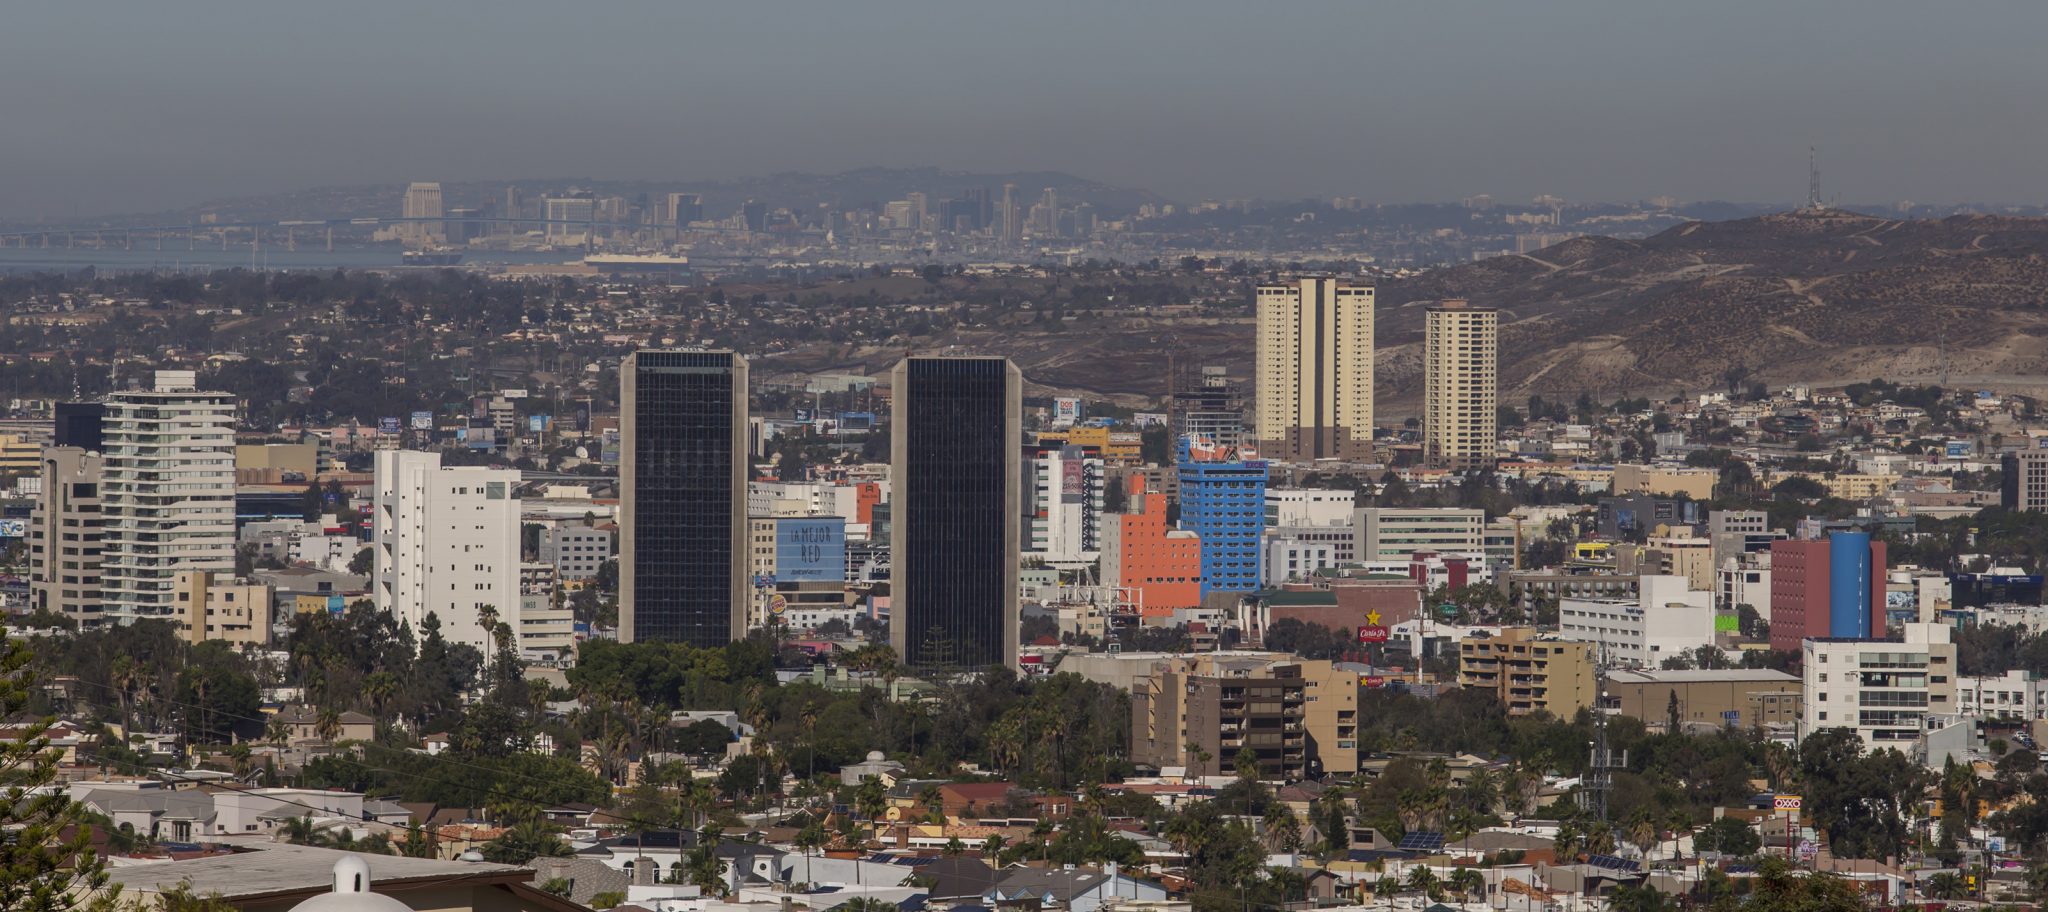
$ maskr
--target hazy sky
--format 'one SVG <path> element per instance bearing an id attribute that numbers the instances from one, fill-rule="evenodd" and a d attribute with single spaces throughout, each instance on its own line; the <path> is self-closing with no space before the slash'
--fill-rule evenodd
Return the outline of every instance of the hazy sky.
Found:
<path id="1" fill-rule="evenodd" d="M 1250 2 L 779 2 L 420 0 L 295 3 L 12 2 L 0 16 L 0 218 L 71 217 L 183 205 L 218 196 L 329 184 L 576 176 L 675 179 L 926 164 L 965 170 L 1055 169 L 1182 198 L 1348 194 L 1386 201 L 1449 199 L 1484 191 L 1509 200 L 1550 192 L 1571 199 L 1803 200 L 1807 145 L 1819 145 L 1828 193 L 1852 201 L 2043 201 L 2041 166 L 2048 161 L 2048 4 L 1888 2 L 1646 2 L 1642 0 Z"/>

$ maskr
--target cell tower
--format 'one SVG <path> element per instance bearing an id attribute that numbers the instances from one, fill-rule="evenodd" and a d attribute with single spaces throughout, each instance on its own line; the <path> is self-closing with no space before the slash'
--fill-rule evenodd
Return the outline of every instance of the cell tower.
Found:
<path id="1" fill-rule="evenodd" d="M 1595 725 L 1594 739 L 1589 745 L 1589 763 L 1578 798 L 1581 807 L 1602 821 L 1608 820 L 1608 798 L 1611 791 L 1614 771 L 1627 768 L 1627 752 L 1623 751 L 1617 756 L 1610 746 L 1607 737 L 1606 681 L 1609 665 L 1605 641 L 1600 641 L 1599 645 L 1599 660 L 1595 669 L 1597 687 L 1593 718 Z"/>
<path id="2" fill-rule="evenodd" d="M 1817 156 L 1815 147 L 1809 146 L 1809 194 L 1806 209 L 1816 211 L 1820 210 L 1825 207 L 1821 195 L 1820 176 L 1817 164 Z"/>

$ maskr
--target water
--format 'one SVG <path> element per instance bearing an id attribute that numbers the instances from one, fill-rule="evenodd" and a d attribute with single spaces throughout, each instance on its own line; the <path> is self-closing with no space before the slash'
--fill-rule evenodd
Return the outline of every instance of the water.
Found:
<path id="1" fill-rule="evenodd" d="M 102 272 L 209 271 L 232 268 L 246 268 L 269 271 L 330 271 L 336 269 L 387 269 L 428 267 L 403 267 L 400 250 L 388 247 L 361 247 L 291 251 L 282 248 L 251 251 L 248 246 L 189 250 L 167 244 L 165 250 L 143 249 L 0 247 L 0 272 L 77 271 L 91 266 Z M 464 266 L 567 263 L 581 260 L 581 252 L 465 251 Z"/>

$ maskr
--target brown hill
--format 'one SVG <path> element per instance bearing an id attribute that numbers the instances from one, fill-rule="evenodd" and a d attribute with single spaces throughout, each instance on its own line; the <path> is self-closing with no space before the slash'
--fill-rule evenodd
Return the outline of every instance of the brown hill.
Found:
<path id="1" fill-rule="evenodd" d="M 1773 383 L 1835 383 L 1876 377 L 1928 383 L 1948 372 L 1953 383 L 2048 389 L 2048 219 L 1968 216 L 1937 220 L 1893 220 L 1839 211 L 1787 213 L 1719 223 L 1690 223 L 1639 241 L 1582 237 L 1526 255 L 1495 258 L 1382 285 L 1379 323 L 1382 395 L 1396 408 L 1417 396 L 1422 309 L 1429 301 L 1456 296 L 1503 309 L 1503 399 L 1511 403 L 1530 393 L 1614 396 L 1716 386 L 1732 367 Z"/>

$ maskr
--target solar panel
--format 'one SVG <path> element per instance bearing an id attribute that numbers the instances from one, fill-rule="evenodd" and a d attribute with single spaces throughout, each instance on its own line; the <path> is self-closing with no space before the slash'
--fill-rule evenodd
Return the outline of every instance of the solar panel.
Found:
<path id="1" fill-rule="evenodd" d="M 1634 861 L 1611 855 L 1590 855 L 1587 863 L 1596 867 L 1619 871 L 1635 871 L 1638 866 Z"/>
<path id="2" fill-rule="evenodd" d="M 1397 847 L 1403 851 L 1433 851 L 1441 849 L 1445 844 L 1445 837 L 1443 833 L 1439 832 L 1418 831 L 1408 833 L 1403 836 Z"/>

